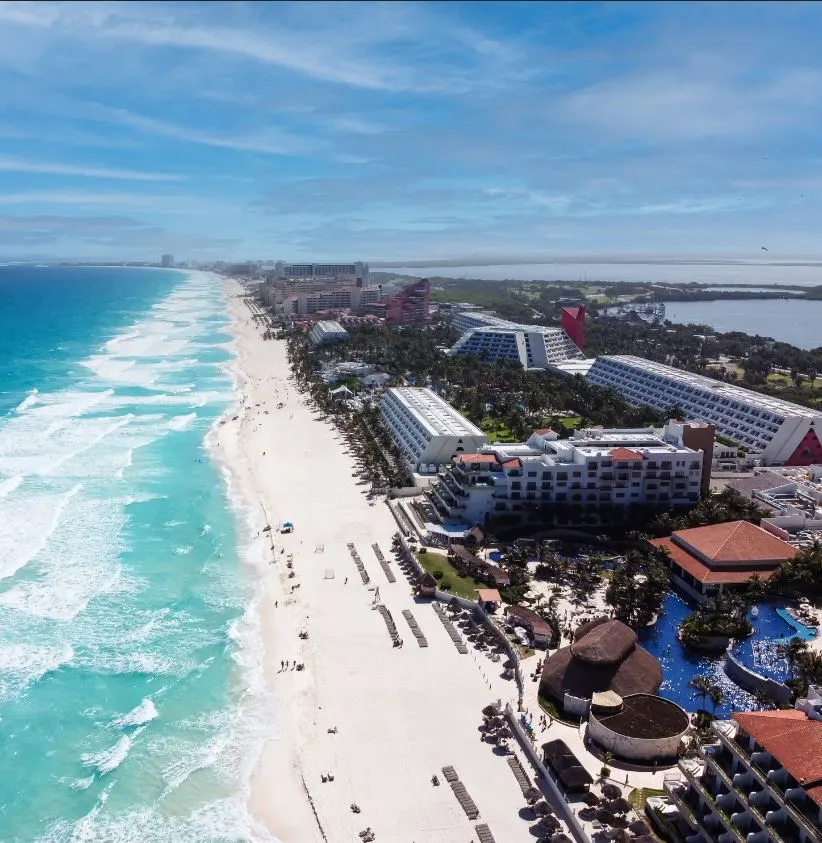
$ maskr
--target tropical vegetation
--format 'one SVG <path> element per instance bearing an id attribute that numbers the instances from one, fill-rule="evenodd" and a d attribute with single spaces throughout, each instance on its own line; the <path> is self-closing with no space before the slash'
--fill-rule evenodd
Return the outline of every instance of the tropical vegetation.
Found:
<path id="1" fill-rule="evenodd" d="M 669 577 L 666 565 L 667 552 L 647 544 L 643 549 L 633 548 L 626 553 L 622 562 L 617 564 L 612 573 L 605 594 L 605 600 L 613 609 L 614 617 L 638 631 L 652 623 L 660 611 L 669 587 Z"/>
<path id="2" fill-rule="evenodd" d="M 750 599 L 744 596 L 721 592 L 700 606 L 684 618 L 680 626 L 681 639 L 684 644 L 698 648 L 705 639 L 713 637 L 742 638 L 752 634 L 753 628 L 747 616 L 752 604 Z"/>

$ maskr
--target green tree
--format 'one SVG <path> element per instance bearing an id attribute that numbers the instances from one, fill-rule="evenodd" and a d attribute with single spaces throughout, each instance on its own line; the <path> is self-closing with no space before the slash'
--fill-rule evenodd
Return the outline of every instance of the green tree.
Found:
<path id="1" fill-rule="evenodd" d="M 701 707 L 704 708 L 706 699 L 711 693 L 714 684 L 705 676 L 693 676 L 689 683 L 689 687 L 693 689 L 698 697 L 701 699 L 702 705 Z"/>

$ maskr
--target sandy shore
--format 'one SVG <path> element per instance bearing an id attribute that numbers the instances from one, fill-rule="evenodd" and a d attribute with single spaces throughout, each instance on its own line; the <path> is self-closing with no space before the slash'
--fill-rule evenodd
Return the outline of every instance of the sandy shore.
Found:
<path id="1" fill-rule="evenodd" d="M 452 764 L 499 841 L 533 841 L 529 822 L 518 816 L 524 800 L 506 761 L 480 740 L 481 708 L 495 699 L 515 699 L 515 686 L 499 678 L 500 667 L 479 654 L 459 655 L 430 605 L 415 603 L 408 582 L 397 568 L 397 582 L 390 585 L 370 546 L 377 541 L 388 559 L 395 523 L 385 503 L 369 504 L 355 478 L 353 460 L 336 430 L 305 403 L 291 380 L 283 341 L 264 341 L 234 285 L 229 287 L 231 313 L 238 342 L 238 362 L 244 375 L 244 410 L 220 427 L 220 445 L 249 504 L 256 509 L 260 531 L 268 523 L 274 527 L 264 552 L 269 556 L 260 590 L 260 611 L 264 638 L 266 680 L 279 700 L 279 715 L 252 781 L 250 808 L 283 843 L 357 841 L 357 833 L 370 825 L 379 841 L 418 843 L 464 843 L 477 837 L 449 786 L 432 787 L 431 775 Z M 404 640 L 403 648 L 393 648 L 382 616 L 372 608 L 376 585 Z M 430 645 L 419 648 L 401 613 L 410 608 Z M 373 582 L 364 587 L 347 548 L 354 541 Z M 295 522 L 295 533 L 280 536 L 275 528 L 286 519 Z M 304 671 L 281 670 L 282 660 L 304 662 Z M 285 560 L 293 553 L 293 578 Z M 321 782 L 327 772 L 334 774 L 334 782 Z M 297 636 L 303 628 L 310 634 L 306 641 Z"/>

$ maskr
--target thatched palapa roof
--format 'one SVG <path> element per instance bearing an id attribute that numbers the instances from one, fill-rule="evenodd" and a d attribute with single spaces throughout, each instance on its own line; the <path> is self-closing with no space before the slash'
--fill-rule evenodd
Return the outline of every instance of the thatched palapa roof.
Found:
<path id="1" fill-rule="evenodd" d="M 566 693 L 584 699 L 590 699 L 595 692 L 612 691 L 622 697 L 638 694 L 655 694 L 662 683 L 662 670 L 658 660 L 637 644 L 636 634 L 621 622 L 615 620 L 594 624 L 577 637 L 572 645 L 558 650 L 545 659 L 541 676 L 540 693 L 562 704 Z"/>

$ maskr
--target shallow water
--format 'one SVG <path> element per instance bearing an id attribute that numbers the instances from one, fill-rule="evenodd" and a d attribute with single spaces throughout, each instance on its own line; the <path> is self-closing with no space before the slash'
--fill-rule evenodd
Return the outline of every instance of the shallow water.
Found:
<path id="1" fill-rule="evenodd" d="M 244 523 L 205 444 L 207 434 L 232 399 L 231 352 L 223 295 L 216 280 L 207 275 L 124 269 L 0 268 L 0 389 L 0 746 L 6 774 L 0 781 L 0 840 L 168 841 L 267 839 L 247 815 L 243 790 L 263 727 L 270 728 L 273 711 L 258 679 L 259 638 L 255 616 L 248 608 L 255 580 L 243 561 Z"/>

